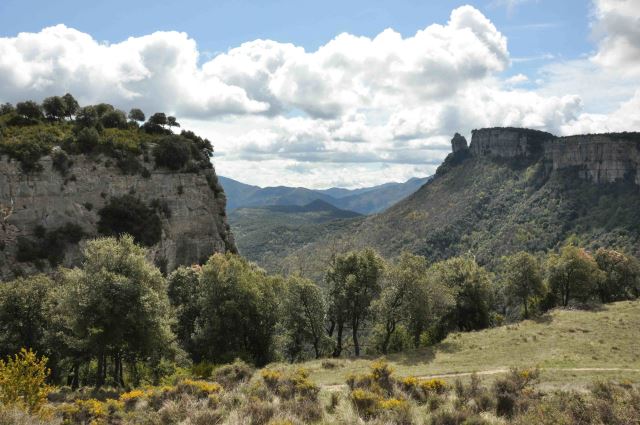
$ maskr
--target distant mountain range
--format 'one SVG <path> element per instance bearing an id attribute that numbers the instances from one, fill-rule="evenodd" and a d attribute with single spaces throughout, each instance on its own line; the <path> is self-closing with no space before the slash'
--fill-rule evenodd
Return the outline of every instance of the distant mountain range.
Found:
<path id="1" fill-rule="evenodd" d="M 219 181 L 222 185 L 227 197 L 227 211 L 231 212 L 239 208 L 248 207 L 279 206 L 305 206 L 317 200 L 323 201 L 339 209 L 367 215 L 380 212 L 415 192 L 432 177 L 413 178 L 403 183 L 388 183 L 372 187 L 355 189 L 333 188 L 322 190 L 316 190 L 299 187 L 290 187 L 282 186 L 261 188 L 257 186 L 250 185 L 225 177 L 219 176 Z"/>

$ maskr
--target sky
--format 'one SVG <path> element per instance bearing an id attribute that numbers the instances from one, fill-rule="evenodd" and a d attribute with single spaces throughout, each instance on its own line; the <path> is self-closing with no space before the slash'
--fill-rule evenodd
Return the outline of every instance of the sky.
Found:
<path id="1" fill-rule="evenodd" d="M 83 104 L 109 102 L 124 110 L 139 106 L 149 115 L 160 110 L 176 116 L 182 125 L 213 141 L 215 149 L 214 164 L 219 174 L 259 186 L 361 187 L 431 175 L 450 151 L 450 140 L 456 131 L 470 139 L 471 129 L 496 126 L 519 126 L 545 130 L 560 135 L 614 131 L 640 131 L 640 0 L 488 0 L 472 2 L 408 0 L 380 1 L 225 0 L 108 2 L 0 0 L 0 102 L 15 102 L 71 92 Z"/>

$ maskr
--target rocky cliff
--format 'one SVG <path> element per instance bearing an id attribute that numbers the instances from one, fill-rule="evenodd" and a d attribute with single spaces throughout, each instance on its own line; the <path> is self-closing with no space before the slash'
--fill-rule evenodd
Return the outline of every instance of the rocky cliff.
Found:
<path id="1" fill-rule="evenodd" d="M 623 180 L 631 180 L 640 186 L 640 133 L 619 133 L 557 137 L 549 133 L 529 129 L 509 128 L 490 128 L 473 131 L 469 150 L 473 156 L 486 156 L 505 159 L 542 160 L 548 171 L 555 171 L 571 169 L 577 171 L 581 178 L 597 183 L 610 183 Z"/>
<path id="2" fill-rule="evenodd" d="M 18 162 L 5 156 L 0 157 L 0 279 L 7 279 L 22 273 L 30 273 L 40 269 L 50 270 L 52 266 L 45 261 L 16 261 L 20 242 L 25 240 L 37 244 L 46 232 L 50 233 L 69 224 L 82 231 L 82 239 L 98 236 L 97 226 L 100 219 L 99 212 L 112 198 L 128 194 L 146 205 L 161 205 L 165 214 L 159 214 L 161 229 L 159 242 L 149 247 L 149 255 L 155 263 L 169 271 L 179 266 L 199 262 L 216 252 L 237 251 L 226 219 L 225 196 L 213 169 L 202 169 L 195 172 L 174 172 L 154 166 L 152 158 L 145 165 L 148 171 L 142 174 L 128 175 L 119 170 L 108 157 L 98 156 L 74 155 L 70 157 L 72 165 L 66 173 L 59 173 L 53 165 L 52 155 L 40 158 L 41 172 L 24 174 Z M 71 266 L 78 263 L 83 242 L 68 244 L 62 256 L 62 265 Z"/>

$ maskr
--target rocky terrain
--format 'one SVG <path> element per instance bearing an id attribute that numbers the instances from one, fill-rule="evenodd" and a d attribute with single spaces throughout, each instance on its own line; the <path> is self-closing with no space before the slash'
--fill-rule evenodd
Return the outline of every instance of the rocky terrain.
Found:
<path id="1" fill-rule="evenodd" d="M 161 236 L 159 242 L 149 248 L 155 262 L 170 272 L 179 265 L 201 262 L 215 252 L 236 251 L 234 240 L 226 220 L 225 196 L 213 169 L 204 169 L 197 172 L 178 172 L 154 167 L 153 158 L 148 158 L 145 164 L 148 174 L 126 174 L 113 164 L 113 159 L 104 156 L 72 155 L 70 168 L 64 175 L 54 168 L 51 154 L 40 158 L 41 172 L 23 173 L 18 162 L 5 156 L 0 158 L 0 204 L 2 208 L 0 263 L 0 279 L 7 279 L 15 275 L 50 268 L 46 261 L 26 262 L 16 260 L 20 239 L 40 243 L 44 232 L 50 233 L 70 224 L 81 229 L 83 239 L 98 236 L 99 212 L 111 198 L 128 195 L 140 200 L 143 204 L 160 206 Z M 77 264 L 82 244 L 66 244 L 62 264 L 69 266 Z"/>

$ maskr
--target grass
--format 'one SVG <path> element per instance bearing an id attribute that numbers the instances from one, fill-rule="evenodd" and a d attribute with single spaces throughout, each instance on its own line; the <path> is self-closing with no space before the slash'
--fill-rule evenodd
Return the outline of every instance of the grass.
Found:
<path id="1" fill-rule="evenodd" d="M 597 311 L 581 311 L 555 310 L 537 320 L 531 320 L 476 332 L 450 334 L 444 341 L 434 347 L 389 355 L 387 359 L 394 368 L 398 376 L 426 376 L 502 370 L 515 366 L 520 367 L 537 366 L 543 369 L 542 381 L 546 385 L 562 387 L 568 382 L 572 385 L 580 386 L 598 379 L 626 379 L 636 383 L 640 382 L 640 301 L 626 301 L 606 305 Z M 321 360 L 307 362 L 303 365 L 310 373 L 311 379 L 323 386 L 343 384 L 347 376 L 353 373 L 363 373 L 369 366 L 371 358 L 330 360 L 336 367 L 324 368 Z M 594 370 L 570 370 L 579 368 L 608 369 L 636 369 L 636 371 Z M 485 375 L 484 379 L 492 379 L 494 375 Z M 456 377 L 444 377 L 452 382 Z"/>

